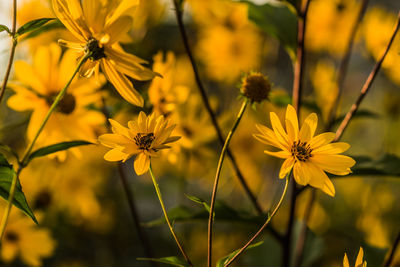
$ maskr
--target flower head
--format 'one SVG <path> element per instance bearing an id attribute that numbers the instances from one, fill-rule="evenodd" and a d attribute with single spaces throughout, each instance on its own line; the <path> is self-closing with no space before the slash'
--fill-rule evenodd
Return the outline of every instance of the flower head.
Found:
<path id="1" fill-rule="evenodd" d="M 365 267 L 367 266 L 367 262 L 365 261 L 363 261 L 363 250 L 361 246 L 358 254 L 355 265 L 355 267 Z M 350 267 L 348 258 L 346 253 L 345 253 L 343 261 L 343 267 Z"/>
<path id="2" fill-rule="evenodd" d="M 273 130 L 261 125 L 256 125 L 260 133 L 253 135 L 256 139 L 266 144 L 277 148 L 281 150 L 276 152 L 265 150 L 264 153 L 277 157 L 286 159 L 282 165 L 280 170 L 279 177 L 284 178 L 293 168 L 293 175 L 296 182 L 301 185 L 310 185 L 320 189 L 327 194 L 331 196 L 335 196 L 335 188 L 325 172 L 331 173 L 337 175 L 345 175 L 351 172 L 350 168 L 356 163 L 351 157 L 340 155 L 336 155 L 347 150 L 351 146 L 343 142 L 331 143 L 335 137 L 335 133 L 327 132 L 314 136 L 317 126 L 318 116 L 314 113 L 310 114 L 305 120 L 299 131 L 297 114 L 294 108 L 289 104 L 286 111 L 286 117 L 285 121 L 286 127 L 286 132 L 281 124 L 277 115 L 271 111 L 270 116 Z"/>
<path id="3" fill-rule="evenodd" d="M 241 86 L 240 90 L 242 94 L 253 102 L 260 102 L 268 99 L 270 91 L 271 91 L 271 84 L 268 78 L 264 75 L 258 72 L 252 72 L 247 75 L 243 77 Z"/>
<path id="4" fill-rule="evenodd" d="M 144 112 L 140 112 L 139 116 L 137 121 L 128 121 L 128 129 L 112 119 L 109 120 L 112 126 L 113 134 L 105 134 L 99 137 L 99 142 L 112 149 L 104 155 L 104 159 L 108 161 L 125 161 L 134 155 L 137 155 L 134 164 L 134 168 L 137 174 L 141 175 L 148 171 L 150 164 L 150 157 L 158 157 L 161 149 L 169 148 L 168 144 L 176 141 L 181 137 L 175 136 L 170 136 L 176 125 L 171 125 L 168 120 L 165 120 L 163 116 L 156 117 L 154 113 L 147 117 Z"/>
<path id="5" fill-rule="evenodd" d="M 53 6 L 55 14 L 65 26 L 79 41 L 78 43 L 60 40 L 60 44 L 77 50 L 81 53 L 81 57 L 88 52 L 91 56 L 81 68 L 80 74 L 84 76 L 90 76 L 94 73 L 97 74 L 100 66 L 109 81 L 113 84 L 116 89 L 124 99 L 133 104 L 139 106 L 143 106 L 143 99 L 139 93 L 135 90 L 132 84 L 125 75 L 137 80 L 151 80 L 155 75 L 155 73 L 141 64 L 147 64 L 146 61 L 135 56 L 124 52 L 118 43 L 125 39 L 127 33 L 132 25 L 132 18 L 126 14 L 131 11 L 138 5 L 138 1 L 124 0 L 115 1 L 107 0 L 102 1 L 94 0 L 78 1 L 80 0 L 53 0 Z"/>

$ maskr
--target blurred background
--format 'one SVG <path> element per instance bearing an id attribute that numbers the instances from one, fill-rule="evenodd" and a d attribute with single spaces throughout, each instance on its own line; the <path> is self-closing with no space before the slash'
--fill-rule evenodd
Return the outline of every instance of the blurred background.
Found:
<path id="1" fill-rule="evenodd" d="M 25 195 L 39 222 L 38 227 L 18 209 L 13 209 L 0 252 L 1 266 L 122 266 L 151 266 L 136 258 L 147 257 L 136 232 L 116 166 L 102 159 L 107 150 L 98 144 L 74 149 L 36 160 L 21 173 L 21 182 Z M 364 248 L 368 266 L 380 266 L 400 229 L 400 186 L 398 165 L 400 120 L 400 38 L 398 34 L 378 76 L 361 106 L 361 114 L 352 121 L 342 139 L 352 145 L 347 154 L 380 171 L 378 175 L 360 171 L 351 176 L 332 178 L 337 192 L 334 199 L 319 192 L 307 226 L 309 230 L 302 266 L 341 266 L 345 251 L 353 263 L 360 246 Z M 132 82 L 145 99 L 145 112 L 155 111 L 169 117 L 177 126 L 175 134 L 183 137 L 152 164 L 168 209 L 174 209 L 176 231 L 195 265 L 203 266 L 207 255 L 207 215 L 202 205 L 189 200 L 185 194 L 209 201 L 219 154 L 221 148 L 200 97 L 189 61 L 184 49 L 176 22 L 172 1 L 142 0 L 133 15 L 132 29 L 123 46 L 125 50 L 149 61 L 149 66 L 164 76 L 149 82 Z M 278 174 L 282 161 L 263 154 L 265 146 L 253 138 L 256 122 L 270 126 L 269 112 L 274 111 L 282 118 L 291 95 L 293 71 L 291 56 L 281 43 L 248 19 L 248 4 L 225 0 L 186 0 L 184 21 L 199 70 L 224 134 L 228 132 L 240 107 L 239 90 L 241 79 L 248 71 L 259 71 L 268 76 L 273 86 L 269 102 L 264 102 L 247 111 L 231 143 L 231 149 L 245 178 L 264 210 L 270 209 L 280 196 L 283 186 Z M 302 118 L 312 111 L 319 114 L 319 133 L 325 129 L 329 112 L 338 93 L 337 73 L 362 1 L 354 0 L 312 0 L 309 9 L 305 43 L 306 57 Z M 64 116 L 59 115 L 47 126 L 36 147 L 69 140 L 82 139 L 95 142 L 98 135 L 108 132 L 101 110 L 105 107 L 114 119 L 124 124 L 138 115 L 139 109 L 122 100 L 109 83 L 85 81 L 88 89 L 74 112 Z M 387 44 L 395 26 L 400 4 L 397 0 L 371 0 L 357 32 L 337 114 L 338 118 L 345 114 L 358 95 L 363 83 Z M 222 172 L 218 194 L 221 215 L 216 214 L 214 246 L 215 261 L 243 245 L 265 220 L 258 216 L 236 177 L 230 162 L 226 160 Z M 33 85 L 21 78 L 25 72 L 17 62 L 6 96 L 0 107 L 0 142 L 23 154 L 35 126 L 34 113 L 42 111 L 41 103 L 15 93 L 22 83 L 28 87 Z M 162 220 L 162 212 L 149 175 L 135 176 L 132 159 L 124 163 L 124 170 L 134 197 L 143 230 L 149 241 L 154 257 L 180 255 L 167 227 Z M 59 38 L 69 40 L 73 38 L 63 27 L 55 26 L 43 34 L 20 40 L 15 59 L 40 68 L 50 56 L 58 62 L 60 50 L 56 44 Z M 280 244 L 266 231 L 261 245 L 247 252 L 234 266 L 280 266 Z M 44 0 L 18 0 L 18 26 L 37 18 L 54 17 L 50 1 Z M 6 32 L 0 34 L 0 76 L 4 73 L 11 43 Z M 287 200 L 273 220 L 273 227 L 279 232 L 285 231 L 289 212 Z M 296 226 L 298 230 L 312 191 L 307 187 L 299 196 Z M 11 25 L 11 1 L 0 1 L 0 24 Z M 73 61 L 64 53 L 63 61 L 73 65 Z M 400 249 L 393 265 L 400 266 Z M 79 98 L 78 88 L 70 93 Z M 268 1 L 252 1 L 258 6 Z M 0 200 L 2 208 L 7 201 Z"/>

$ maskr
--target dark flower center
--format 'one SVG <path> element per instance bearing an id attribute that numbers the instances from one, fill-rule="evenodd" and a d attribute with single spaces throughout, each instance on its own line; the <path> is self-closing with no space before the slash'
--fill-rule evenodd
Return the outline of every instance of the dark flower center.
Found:
<path id="1" fill-rule="evenodd" d="M 59 103 L 57 107 L 57 111 L 67 115 L 72 113 L 75 109 L 76 105 L 76 100 L 73 94 L 66 93 L 63 97 Z M 53 93 L 47 98 L 47 102 L 49 106 L 53 103 L 58 93 Z"/>
<path id="2" fill-rule="evenodd" d="M 151 147 L 151 145 L 155 138 L 153 133 L 139 133 L 135 136 L 134 140 L 136 145 L 142 150 L 146 150 L 148 151 Z"/>
<path id="3" fill-rule="evenodd" d="M 14 243 L 18 241 L 19 239 L 19 235 L 13 231 L 8 231 L 4 234 L 6 235 L 4 236 L 7 241 Z"/>
<path id="4" fill-rule="evenodd" d="M 90 38 L 85 47 L 84 50 L 85 53 L 91 53 L 91 55 L 90 59 L 91 59 L 95 61 L 106 57 L 105 53 L 104 52 L 104 47 L 101 47 L 99 44 L 98 40 L 94 38 Z"/>
<path id="5" fill-rule="evenodd" d="M 292 156 L 297 160 L 304 162 L 308 160 L 313 155 L 311 154 L 312 150 L 309 144 L 306 143 L 308 142 L 302 142 L 299 140 L 300 141 L 295 141 L 292 146 L 291 151 Z"/>

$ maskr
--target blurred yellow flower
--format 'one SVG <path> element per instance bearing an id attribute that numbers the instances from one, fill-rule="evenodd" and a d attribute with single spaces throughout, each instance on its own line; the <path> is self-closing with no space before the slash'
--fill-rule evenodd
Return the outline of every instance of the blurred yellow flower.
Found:
<path id="1" fill-rule="evenodd" d="M 374 7 L 368 11 L 363 22 L 363 36 L 365 40 L 367 50 L 371 53 L 372 57 L 377 60 L 381 57 L 391 37 L 397 18 L 396 14 L 377 7 Z M 400 48 L 400 40 L 398 34 L 382 65 L 384 72 L 392 81 L 398 85 L 400 85 L 400 71 L 398 67 L 398 63 L 400 60 L 400 56 L 399 52 Z"/>
<path id="2" fill-rule="evenodd" d="M 59 92 L 71 77 L 76 64 L 76 60 L 73 51 L 67 51 L 61 59 L 61 48 L 54 43 L 46 47 L 39 47 L 34 55 L 34 63 L 31 65 L 23 61 L 15 61 L 15 73 L 17 81 L 10 85 L 16 93 L 8 99 L 8 106 L 17 111 L 32 111 L 30 120 L 27 131 L 27 135 L 28 139 L 32 140 L 46 115 L 52 103 Z M 38 140 L 38 145 L 48 145 L 60 142 L 80 139 L 92 141 L 96 139 L 96 128 L 100 127 L 104 122 L 104 117 L 100 112 L 93 110 L 89 110 L 85 107 L 101 100 L 101 94 L 98 90 L 102 83 L 93 79 L 81 79 L 75 78 L 68 91 L 64 96 L 55 112 L 50 118 L 47 124 Z M 67 153 L 64 151 L 56 154 L 61 160 L 65 159 Z M 74 154 L 79 155 L 79 147 L 71 150 Z M 104 84 L 104 78 L 100 79 Z"/>
<path id="3" fill-rule="evenodd" d="M 345 142 L 330 143 L 335 137 L 335 133 L 327 132 L 314 137 L 317 126 L 318 116 L 314 113 L 310 114 L 305 120 L 300 130 L 299 129 L 297 113 L 291 105 L 288 105 L 286 112 L 286 132 L 284 129 L 277 115 L 273 112 L 269 113 L 273 130 L 261 125 L 256 125 L 260 133 L 253 135 L 257 140 L 268 145 L 281 149 L 281 151 L 274 152 L 265 150 L 264 153 L 277 157 L 286 159 L 282 165 L 278 178 L 284 178 L 293 168 L 293 175 L 296 182 L 301 185 L 310 185 L 320 189 L 327 194 L 331 196 L 335 196 L 335 188 L 325 172 L 328 172 L 337 175 L 345 175 L 351 172 L 350 168 L 355 164 L 354 160 L 347 156 L 337 154 L 344 152 L 351 146 Z"/>
<path id="4" fill-rule="evenodd" d="M 364 253 L 362 247 L 360 247 L 359 253 L 358 253 L 355 265 L 355 267 L 365 267 L 367 266 L 367 262 L 365 261 L 363 261 L 363 257 Z M 345 253 L 343 261 L 343 267 L 350 267 L 348 258 L 346 253 Z"/>
<path id="5" fill-rule="evenodd" d="M 177 71 L 177 64 L 175 56 L 173 52 L 168 52 L 164 62 L 164 57 L 162 52 L 158 52 L 154 57 L 153 71 L 161 74 L 164 78 L 156 77 L 154 78 L 148 90 L 149 98 L 150 103 L 153 105 L 153 112 L 167 116 L 175 109 L 177 105 L 182 103 L 186 101 L 188 97 L 190 90 L 187 86 L 183 85 L 177 84 L 177 77 L 183 74 Z"/>
<path id="6" fill-rule="evenodd" d="M 310 5 L 307 17 L 306 44 L 306 48 L 318 52 L 328 52 L 338 56 L 342 55 L 348 43 L 350 37 L 352 26 L 355 23 L 360 4 L 355 0 L 315 0 L 310 3 Z"/>
<path id="7" fill-rule="evenodd" d="M 200 38 L 196 49 L 196 53 L 203 62 L 209 77 L 218 81 L 222 81 L 230 83 L 234 82 L 243 72 L 247 72 L 259 66 L 261 55 L 262 46 L 261 37 L 247 18 L 247 5 L 243 3 L 236 3 L 229 1 L 213 1 L 191 1 L 193 6 L 193 10 L 195 21 L 199 21 L 201 25 L 199 34 Z"/>
<path id="8" fill-rule="evenodd" d="M 35 267 L 42 266 L 42 259 L 52 255 L 56 244 L 51 236 L 50 231 L 42 227 L 39 228 L 31 219 L 23 214 L 18 209 L 13 209 L 10 215 L 9 222 L 6 228 L 1 244 L 1 258 L 6 263 L 10 263 L 18 257 L 27 265 Z M 2 201 L 2 211 L 2 215 L 5 206 Z"/>
<path id="9" fill-rule="evenodd" d="M 123 98 L 132 104 L 139 106 L 143 106 L 144 102 L 142 97 L 134 88 L 131 82 L 125 75 L 137 80 L 143 81 L 152 79 L 156 74 L 141 64 L 147 64 L 146 61 L 128 53 L 124 52 L 118 43 L 126 36 L 126 34 L 132 26 L 132 18 L 127 13 L 132 12 L 138 4 L 138 0 L 107 0 L 103 1 L 93 0 L 87 0 L 82 3 L 78 0 L 53 0 L 53 6 L 55 14 L 66 27 L 80 42 L 72 42 L 60 40 L 60 44 L 79 51 L 82 58 L 85 53 L 91 53 L 91 56 L 81 68 L 80 73 L 84 76 L 90 77 L 93 73 L 97 74 L 100 66 L 109 81 L 111 82 Z"/>
<path id="10" fill-rule="evenodd" d="M 159 156 L 160 150 L 168 148 L 167 144 L 177 141 L 180 137 L 176 136 L 170 136 L 176 125 L 171 125 L 169 120 L 165 120 L 163 115 L 156 117 L 154 112 L 150 116 L 146 116 L 144 112 L 140 112 L 137 121 L 128 121 L 128 129 L 112 119 L 109 120 L 112 126 L 113 134 L 104 134 L 99 137 L 99 142 L 105 146 L 113 149 L 104 155 L 104 159 L 108 161 L 125 161 L 134 155 L 137 155 L 134 164 L 135 171 L 138 175 L 142 175 L 148 171 L 150 164 L 150 157 L 155 157 Z"/>

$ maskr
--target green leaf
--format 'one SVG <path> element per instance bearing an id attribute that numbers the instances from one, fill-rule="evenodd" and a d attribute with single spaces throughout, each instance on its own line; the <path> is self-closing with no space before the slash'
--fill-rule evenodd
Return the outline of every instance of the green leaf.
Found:
<path id="1" fill-rule="evenodd" d="M 55 19 L 56 18 L 39 18 L 41 19 L 36 19 L 28 22 L 26 23 L 17 30 L 16 35 L 19 36 L 33 31 L 38 29 L 44 25 L 48 22 Z"/>
<path id="2" fill-rule="evenodd" d="M 216 267 L 222 267 L 231 259 L 241 250 L 239 249 L 238 249 L 226 256 L 218 260 Z M 261 241 L 254 244 L 248 246 L 245 250 L 246 251 L 252 248 L 258 247 L 259 246 L 263 244 L 263 241 Z"/>
<path id="3" fill-rule="evenodd" d="M 190 195 L 186 194 L 184 195 L 190 200 L 191 200 L 196 203 L 203 205 L 205 209 L 209 212 L 210 212 L 210 208 L 209 204 L 205 201 L 195 196 Z"/>
<path id="4" fill-rule="evenodd" d="M 53 153 L 61 151 L 66 150 L 73 147 L 93 144 L 89 142 L 81 140 L 76 140 L 78 141 L 73 141 L 63 142 L 44 147 L 41 148 L 35 151 L 30 154 L 27 162 L 31 161 L 33 158 L 45 156 Z"/>
<path id="5" fill-rule="evenodd" d="M 65 28 L 65 26 L 57 19 L 53 19 L 55 20 L 51 21 L 35 30 L 30 31 L 30 32 L 23 37 L 22 40 L 25 40 L 36 37 L 45 32 L 51 31 L 52 30 Z"/>
<path id="6" fill-rule="evenodd" d="M 297 14 L 296 10 L 289 2 L 283 1 L 270 0 L 266 3 L 262 5 L 258 5 L 251 2 L 243 0 L 242 2 L 248 3 L 248 16 L 250 20 L 254 22 L 257 26 L 268 34 L 277 39 L 286 49 L 293 60 L 295 57 L 297 42 Z"/>
<path id="7" fill-rule="evenodd" d="M 400 176 L 400 159 L 397 155 L 391 154 L 383 154 L 383 155 L 375 159 L 368 157 L 364 156 L 358 157 L 352 157 L 357 161 L 356 165 L 352 169 L 352 175 L 381 175 L 396 176 Z"/>
<path id="8" fill-rule="evenodd" d="M 11 31 L 6 25 L 0 24 L 0 32 L 7 31 L 8 34 L 11 34 Z"/>
<path id="9" fill-rule="evenodd" d="M 171 257 L 155 258 L 137 258 L 137 260 L 146 261 L 152 261 L 166 264 L 175 266 L 184 267 L 188 267 L 189 265 L 184 259 L 174 256 L 169 256 Z"/>
<path id="10" fill-rule="evenodd" d="M 369 110 L 361 109 L 363 110 L 359 110 L 353 115 L 353 119 L 356 118 L 369 118 L 376 119 L 380 117 L 381 116 L 377 113 L 373 111 Z M 344 114 L 335 119 L 333 123 L 335 125 L 341 123 L 344 118 L 345 118 L 346 114 Z"/>
<path id="11" fill-rule="evenodd" d="M 13 168 L 11 164 L 9 164 L 5 157 L 0 153 L 0 196 L 8 201 L 9 193 L 11 186 L 12 181 L 16 173 Z M 32 218 L 32 219 L 36 224 L 38 223 L 34 215 L 27 202 L 20 183 L 18 179 L 17 181 L 16 188 L 14 197 L 13 202 L 14 205 L 21 210 L 27 215 Z"/>

